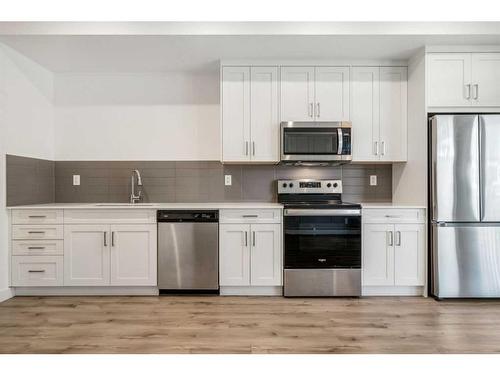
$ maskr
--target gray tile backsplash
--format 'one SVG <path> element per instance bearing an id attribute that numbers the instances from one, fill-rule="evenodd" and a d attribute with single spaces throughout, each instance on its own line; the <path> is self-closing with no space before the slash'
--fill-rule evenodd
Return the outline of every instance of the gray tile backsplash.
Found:
<path id="1" fill-rule="evenodd" d="M 51 203 L 55 202 L 55 162 L 47 160 L 25 157 L 10 155 L 6 155 L 7 206 L 44 203 Z"/>
<path id="2" fill-rule="evenodd" d="M 359 165 L 353 164 L 335 167 L 299 167 L 275 165 L 224 165 L 215 161 L 51 161 L 7 155 L 7 205 L 13 205 L 56 202 L 60 203 L 83 202 L 128 202 L 131 189 L 130 185 L 131 171 L 138 168 L 143 178 L 143 193 L 145 202 L 205 202 L 228 201 L 277 201 L 275 180 L 302 178 L 342 179 L 344 188 L 343 200 L 352 202 L 367 201 L 390 201 L 392 197 L 392 165 Z M 378 186 L 369 186 L 369 177 L 372 173 L 378 176 Z M 73 187 L 72 178 L 74 174 L 81 175 L 81 185 Z M 232 175 L 232 186 L 224 186 L 224 174 Z"/>

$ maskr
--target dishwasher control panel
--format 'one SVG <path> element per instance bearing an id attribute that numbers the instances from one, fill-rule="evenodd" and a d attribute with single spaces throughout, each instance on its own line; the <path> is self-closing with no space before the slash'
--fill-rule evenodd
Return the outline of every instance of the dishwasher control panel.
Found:
<path id="1" fill-rule="evenodd" d="M 157 213 L 157 221 L 160 222 L 218 222 L 219 216 L 219 212 L 216 210 L 159 210 Z"/>

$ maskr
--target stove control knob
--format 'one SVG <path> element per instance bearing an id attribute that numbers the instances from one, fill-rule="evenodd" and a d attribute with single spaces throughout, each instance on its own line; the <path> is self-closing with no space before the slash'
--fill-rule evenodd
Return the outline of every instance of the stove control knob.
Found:
<path id="1" fill-rule="evenodd" d="M 333 186 L 335 188 L 339 187 L 338 186 L 338 183 L 334 183 Z"/>
<path id="2" fill-rule="evenodd" d="M 327 183 L 327 187 L 329 188 L 333 185 L 331 183 Z"/>
<path id="3" fill-rule="evenodd" d="M 289 187 L 292 188 L 293 188 L 293 183 L 289 183 Z"/>
<path id="4" fill-rule="evenodd" d="M 282 186 L 284 188 L 288 187 L 287 186 L 287 183 L 283 183 Z"/>

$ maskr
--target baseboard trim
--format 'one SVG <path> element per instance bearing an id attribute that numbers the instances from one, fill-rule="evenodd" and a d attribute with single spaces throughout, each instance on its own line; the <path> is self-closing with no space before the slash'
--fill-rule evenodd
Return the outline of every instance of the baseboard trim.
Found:
<path id="1" fill-rule="evenodd" d="M 7 289 L 0 290 L 0 303 L 14 297 L 14 291 L 10 288 L 5 288 Z"/>
<path id="2" fill-rule="evenodd" d="M 420 286 L 362 286 L 362 296 L 424 296 L 424 287 Z"/>
<path id="3" fill-rule="evenodd" d="M 105 286 L 101 287 L 15 287 L 15 295 L 22 296 L 114 296 L 155 296 L 159 294 L 158 288 L 156 286 L 152 287 L 118 287 Z"/>
<path id="4" fill-rule="evenodd" d="M 247 286 L 249 287 L 241 286 L 220 286 L 220 295 L 229 296 L 283 296 L 283 286 Z"/>

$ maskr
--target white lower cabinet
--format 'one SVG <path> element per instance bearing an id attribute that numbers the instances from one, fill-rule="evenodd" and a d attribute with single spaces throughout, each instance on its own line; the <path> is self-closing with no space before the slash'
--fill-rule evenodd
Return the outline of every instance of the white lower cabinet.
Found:
<path id="1" fill-rule="evenodd" d="M 220 224 L 220 286 L 223 287 L 282 286 L 281 224 L 260 224 Z"/>
<path id="2" fill-rule="evenodd" d="M 412 223 L 365 223 L 363 225 L 363 246 L 362 250 L 363 256 L 362 268 L 363 274 L 363 290 L 367 289 L 376 294 L 404 294 L 423 293 L 422 288 L 425 284 L 426 243 L 425 224 L 420 222 Z M 392 216 L 388 212 L 386 220 L 392 220 Z M 372 218 L 376 216 L 366 216 Z"/>
<path id="3" fill-rule="evenodd" d="M 152 224 L 89 225 L 81 224 L 65 225 L 64 252 L 64 286 L 104 286 L 108 285 L 123 286 L 129 286 L 156 285 L 156 225 Z"/>

